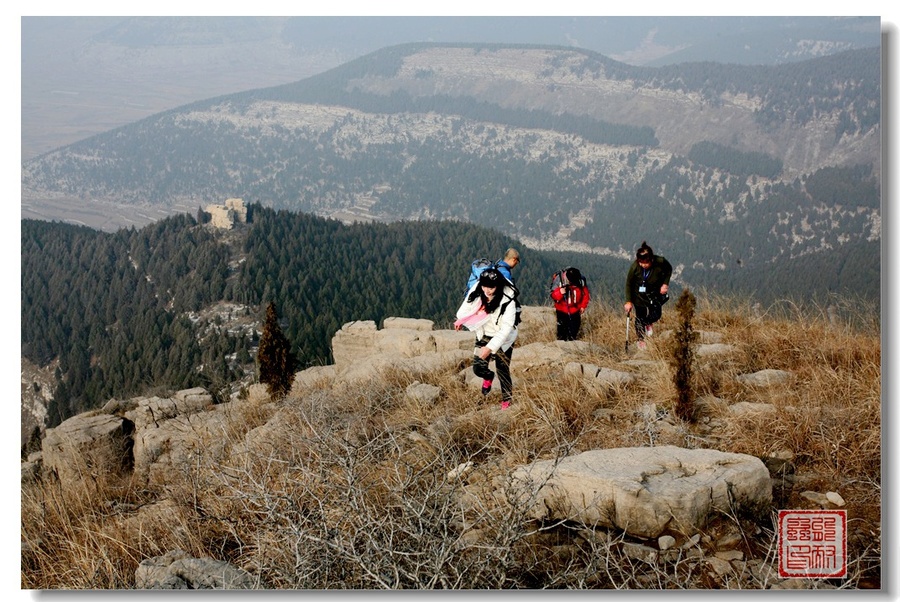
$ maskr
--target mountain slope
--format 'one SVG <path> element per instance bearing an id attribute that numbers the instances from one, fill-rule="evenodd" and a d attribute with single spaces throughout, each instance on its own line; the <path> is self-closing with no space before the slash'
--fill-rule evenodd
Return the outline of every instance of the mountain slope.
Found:
<path id="1" fill-rule="evenodd" d="M 880 50 L 864 49 L 775 68 L 697 63 L 656 69 L 632 67 L 590 52 L 556 47 L 413 44 L 385 49 L 301 82 L 198 102 L 75 144 L 24 164 L 23 200 L 69 197 L 183 211 L 233 195 L 277 208 L 306 211 L 347 220 L 448 219 L 470 221 L 494 228 L 534 248 L 576 250 L 627 258 L 642 239 L 649 239 L 682 267 L 721 270 L 732 257 L 756 266 L 880 237 Z M 805 186 L 835 168 L 857 173 L 838 199 Z"/>

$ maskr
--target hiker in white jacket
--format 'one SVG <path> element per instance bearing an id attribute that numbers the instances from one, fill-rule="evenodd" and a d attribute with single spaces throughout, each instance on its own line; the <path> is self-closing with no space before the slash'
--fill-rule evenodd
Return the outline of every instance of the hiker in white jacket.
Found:
<path id="1" fill-rule="evenodd" d="M 512 401 L 512 382 L 510 372 L 510 364 L 513 347 L 518 335 L 515 323 L 516 310 L 512 288 L 506 286 L 506 280 L 498 270 L 491 268 L 482 272 L 477 283 L 470 289 L 456 314 L 455 329 L 460 330 L 463 326 L 474 331 L 476 336 L 473 364 L 473 373 L 483 379 L 482 394 L 486 396 L 491 390 L 495 374 L 489 367 L 490 360 L 494 359 L 496 374 L 500 381 L 501 391 L 501 409 L 507 409 Z"/>

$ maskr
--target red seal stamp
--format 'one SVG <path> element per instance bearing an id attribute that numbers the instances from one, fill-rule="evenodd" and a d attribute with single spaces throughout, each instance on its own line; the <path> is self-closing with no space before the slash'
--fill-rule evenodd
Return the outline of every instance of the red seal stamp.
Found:
<path id="1" fill-rule="evenodd" d="M 847 521 L 846 510 L 778 510 L 778 554 L 779 576 L 783 578 L 842 578 L 846 576 L 847 568 L 846 550 L 847 530 Z"/>

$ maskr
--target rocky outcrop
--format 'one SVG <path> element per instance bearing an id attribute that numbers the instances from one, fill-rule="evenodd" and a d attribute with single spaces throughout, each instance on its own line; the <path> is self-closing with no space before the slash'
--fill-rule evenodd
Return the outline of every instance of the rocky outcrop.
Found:
<path id="1" fill-rule="evenodd" d="M 512 366 L 514 370 L 519 367 L 554 366 L 561 367 L 570 362 L 586 357 L 592 351 L 598 351 L 591 344 L 585 341 L 557 341 L 547 342 L 537 342 L 526 344 L 519 344 L 515 351 L 515 358 Z"/>
<path id="2" fill-rule="evenodd" d="M 222 404 L 208 411 L 181 414 L 168 419 L 152 423 L 134 432 L 134 469 L 137 476 L 151 483 L 165 483 L 169 473 L 179 467 L 194 464 L 198 457 L 211 458 L 219 457 L 224 452 L 225 440 L 222 436 L 228 426 L 227 404 Z"/>
<path id="3" fill-rule="evenodd" d="M 21 363 L 21 445 L 23 452 L 34 452 L 40 448 L 40 440 L 44 433 L 47 421 L 48 407 L 53 397 L 56 381 L 53 374 L 59 365 L 59 359 L 55 360 L 45 367 L 39 367 L 23 357 Z"/>
<path id="4" fill-rule="evenodd" d="M 407 358 L 420 356 L 425 354 L 457 350 L 471 346 L 471 337 L 469 333 L 450 331 L 433 332 L 433 322 L 429 320 L 401 318 L 386 318 L 382 329 L 378 329 L 374 321 L 356 321 L 345 324 L 332 338 L 332 350 L 335 366 L 339 368 L 349 366 L 365 358 L 374 356 Z"/>
<path id="5" fill-rule="evenodd" d="M 134 409 L 128 410 L 124 415 L 136 425 L 133 436 L 133 458 L 135 473 L 140 477 L 152 482 L 164 480 L 166 471 L 187 461 L 197 452 L 214 453 L 221 448 L 222 438 L 216 435 L 224 428 L 224 414 L 221 406 L 213 406 L 212 396 L 203 388 L 194 388 L 177 392 L 172 398 L 151 397 L 134 400 Z"/>
<path id="6" fill-rule="evenodd" d="M 203 387 L 177 391 L 171 398 L 141 397 L 124 400 L 110 400 L 101 410 L 77 415 L 46 431 L 39 456 L 32 454 L 23 465 L 23 478 L 37 479 L 43 470 L 53 472 L 65 486 L 99 473 L 134 473 L 136 477 L 151 481 L 164 481 L 166 472 L 187 460 L 197 451 L 207 454 L 221 452 L 226 404 L 214 406 L 210 395 Z"/>
<path id="7" fill-rule="evenodd" d="M 163 399 L 158 397 L 142 398 L 134 400 L 134 408 L 126 411 L 125 416 L 132 421 L 137 429 L 143 429 L 149 426 L 158 426 L 166 420 L 176 417 L 199 412 L 212 404 L 212 397 L 204 388 L 194 388 L 177 392 L 173 397 Z"/>
<path id="8" fill-rule="evenodd" d="M 570 362 L 565 365 L 564 374 L 574 377 L 580 380 L 587 386 L 597 388 L 613 388 L 630 384 L 634 382 L 636 378 L 633 374 L 598 366 L 590 363 Z"/>

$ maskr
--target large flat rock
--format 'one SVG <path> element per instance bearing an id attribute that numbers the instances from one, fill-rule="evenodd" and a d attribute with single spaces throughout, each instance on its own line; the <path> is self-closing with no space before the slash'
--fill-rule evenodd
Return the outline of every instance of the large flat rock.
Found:
<path id="1" fill-rule="evenodd" d="M 619 529 L 636 537 L 655 538 L 668 531 L 692 535 L 700 530 L 712 516 L 721 513 L 747 513 L 755 515 L 768 511 L 772 501 L 772 488 L 769 472 L 761 460 L 752 456 L 705 449 L 688 449 L 670 446 L 594 450 L 557 460 L 538 461 L 514 471 L 511 489 L 512 497 L 530 506 L 529 515 L 533 519 L 577 521 L 589 526 Z"/>

